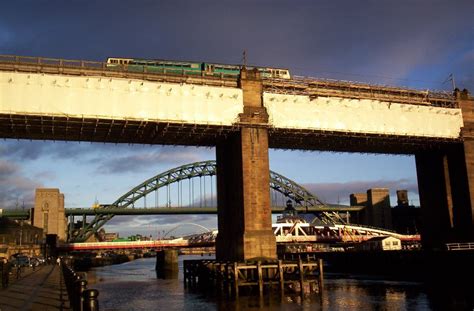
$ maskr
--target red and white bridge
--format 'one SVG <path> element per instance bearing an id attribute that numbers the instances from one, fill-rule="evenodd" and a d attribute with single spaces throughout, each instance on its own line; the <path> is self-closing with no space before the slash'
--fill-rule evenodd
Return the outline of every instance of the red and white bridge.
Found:
<path id="1" fill-rule="evenodd" d="M 377 236 L 389 236 L 397 238 L 406 243 L 413 243 L 420 242 L 420 235 L 405 235 L 384 229 L 351 225 L 343 225 L 321 226 L 303 222 L 284 222 L 271 225 L 275 235 L 277 243 L 360 243 Z M 77 243 L 68 243 L 59 245 L 59 250 L 72 251 L 106 250 L 121 249 L 152 249 L 175 248 L 182 248 L 205 247 L 214 246 L 215 241 L 218 231 L 214 230 L 202 234 L 198 234 L 186 237 L 167 240 L 129 241 L 105 242 Z"/>

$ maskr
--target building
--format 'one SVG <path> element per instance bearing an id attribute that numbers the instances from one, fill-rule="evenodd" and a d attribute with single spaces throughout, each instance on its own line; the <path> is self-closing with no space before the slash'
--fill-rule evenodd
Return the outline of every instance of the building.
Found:
<path id="1" fill-rule="evenodd" d="M 357 247 L 358 250 L 371 251 L 380 251 L 397 250 L 401 250 L 401 240 L 393 237 L 387 236 L 377 236 L 363 242 L 359 245 Z"/>
<path id="2" fill-rule="evenodd" d="M 392 216 L 393 228 L 396 232 L 404 234 L 418 234 L 422 229 L 422 221 L 421 208 L 413 206 L 409 204 L 408 194 L 408 190 L 397 190 L 397 205 L 391 210 Z"/>
<path id="3" fill-rule="evenodd" d="M 35 205 L 33 215 L 33 225 L 42 229 L 43 229 L 43 238 L 48 234 L 57 234 L 59 241 L 63 242 L 67 240 L 67 224 L 64 205 L 64 195 L 58 191 L 60 189 L 52 188 L 37 188 L 35 194 Z"/>
<path id="4" fill-rule="evenodd" d="M 350 195 L 350 206 L 365 206 L 365 208 L 354 217 L 356 223 L 363 225 L 375 226 L 381 228 L 392 229 L 392 219 L 389 192 L 388 188 L 373 188 L 364 193 L 354 193 Z"/>
<path id="5" fill-rule="evenodd" d="M 24 253 L 34 257 L 41 254 L 41 244 L 43 241 L 43 229 L 35 227 L 22 220 L 11 220 L 5 217 L 0 217 L 0 257 L 9 257 L 14 254 L 19 253 Z"/>
<path id="6" fill-rule="evenodd" d="M 114 233 L 110 232 L 112 233 L 105 233 L 105 242 L 112 242 L 114 240 L 119 238 L 119 237 L 118 233 Z"/>

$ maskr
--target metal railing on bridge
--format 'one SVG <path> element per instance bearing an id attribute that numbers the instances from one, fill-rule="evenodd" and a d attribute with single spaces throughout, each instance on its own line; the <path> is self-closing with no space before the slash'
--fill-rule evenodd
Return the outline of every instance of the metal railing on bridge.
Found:
<path id="1" fill-rule="evenodd" d="M 179 73 L 179 69 L 168 70 L 164 68 L 158 69 L 148 65 L 143 65 L 139 71 L 136 67 L 130 67 L 125 64 L 116 64 L 112 67 L 105 62 L 37 57 L 10 55 L 0 55 L 0 70 L 12 70 L 22 72 L 27 72 L 78 75 L 86 75 L 90 74 L 108 77 L 133 78 L 154 81 L 178 83 L 186 83 L 238 87 L 238 76 L 233 74 L 206 75 L 204 71 L 200 75 L 188 74 L 184 68 Z M 449 92 L 433 90 L 417 90 L 413 89 L 348 81 L 296 76 L 292 76 L 292 79 L 264 78 L 264 89 L 273 93 L 303 95 L 307 95 L 311 97 L 326 96 L 346 97 L 360 99 L 372 99 L 398 102 L 403 103 L 458 108 L 455 96 Z"/>
<path id="2" fill-rule="evenodd" d="M 315 98 L 319 96 L 329 96 L 360 99 L 369 99 L 410 104 L 435 106 L 451 108 L 458 108 L 458 104 L 453 93 L 444 91 L 434 90 L 419 90 L 402 87 L 397 87 L 364 83 L 358 82 L 307 77 L 293 76 L 291 80 L 283 79 L 264 79 L 264 88 L 272 93 L 299 95 L 306 95 L 311 98 Z"/>
<path id="3" fill-rule="evenodd" d="M 20 72 L 25 72 L 72 75 L 78 76 L 94 75 L 112 78 L 123 78 L 138 79 L 152 81 L 178 83 L 186 83 L 215 86 L 237 87 L 237 76 L 233 75 L 220 74 L 219 76 L 209 75 L 187 75 L 185 69 L 181 69 L 181 73 L 177 68 L 172 71 L 164 69 L 155 69 L 151 71 L 147 69 L 151 66 L 144 65 L 142 70 L 134 69 L 125 65 L 115 65 L 111 67 L 105 62 L 78 60 L 72 60 L 52 58 L 9 55 L 0 55 L 0 70 L 12 70 Z"/>
<path id="4" fill-rule="evenodd" d="M 448 251 L 455 251 L 470 250 L 474 250 L 474 242 L 466 242 L 462 243 L 446 243 L 446 247 Z"/>

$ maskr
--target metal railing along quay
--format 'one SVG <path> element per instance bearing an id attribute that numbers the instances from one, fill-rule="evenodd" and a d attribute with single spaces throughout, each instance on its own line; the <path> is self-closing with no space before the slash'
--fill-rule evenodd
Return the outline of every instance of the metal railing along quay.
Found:
<path id="1" fill-rule="evenodd" d="M 70 263 L 66 260 L 61 259 L 60 264 L 62 271 L 71 306 L 74 311 L 99 311 L 99 303 L 98 298 L 99 292 L 95 289 L 87 289 L 87 281 L 84 276 L 77 273 L 71 268 Z"/>

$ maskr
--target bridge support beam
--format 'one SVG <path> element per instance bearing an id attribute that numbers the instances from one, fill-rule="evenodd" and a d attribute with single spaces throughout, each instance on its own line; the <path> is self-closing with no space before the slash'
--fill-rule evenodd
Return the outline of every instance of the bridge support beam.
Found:
<path id="1" fill-rule="evenodd" d="M 241 129 L 239 133 L 232 134 L 218 144 L 216 150 L 217 169 L 218 215 L 218 227 L 219 231 L 216 242 L 216 256 L 218 260 L 240 261 L 255 258 L 276 258 L 276 240 L 271 228 L 271 209 L 269 181 L 268 134 L 267 128 L 268 116 L 262 102 L 262 83 L 258 73 L 242 70 L 241 79 L 241 86 L 243 90 L 244 110 L 239 116 Z"/>
<path id="2" fill-rule="evenodd" d="M 470 97 L 468 91 L 464 91 L 455 93 L 462 111 L 464 127 L 462 128 L 461 135 L 464 140 L 462 148 L 457 149 L 456 156 L 453 160 L 452 167 L 454 171 L 452 175 L 453 184 L 456 185 L 459 193 L 455 199 L 455 207 L 456 205 L 455 217 L 457 228 L 456 232 L 459 240 L 470 241 L 474 241 L 474 98 Z M 458 182 L 459 186 L 453 183 Z"/>
<path id="3" fill-rule="evenodd" d="M 444 242 L 474 241 L 474 117 L 474 101 L 467 92 L 455 92 L 459 105 L 462 110 L 464 126 L 461 133 L 463 144 L 454 145 L 445 150 L 435 152 L 431 151 L 415 154 L 416 162 L 420 200 L 422 211 L 423 228 L 422 233 L 422 240 L 424 248 L 444 248 Z"/>
<path id="4" fill-rule="evenodd" d="M 429 249 L 442 247 L 442 245 L 450 235 L 453 224 L 452 209 L 452 199 L 449 178 L 449 171 L 447 165 L 447 156 L 440 152 L 438 153 L 432 152 L 417 153 L 415 157 L 416 163 L 420 203 L 422 210 L 422 222 L 423 226 L 421 234 L 423 246 Z"/>

